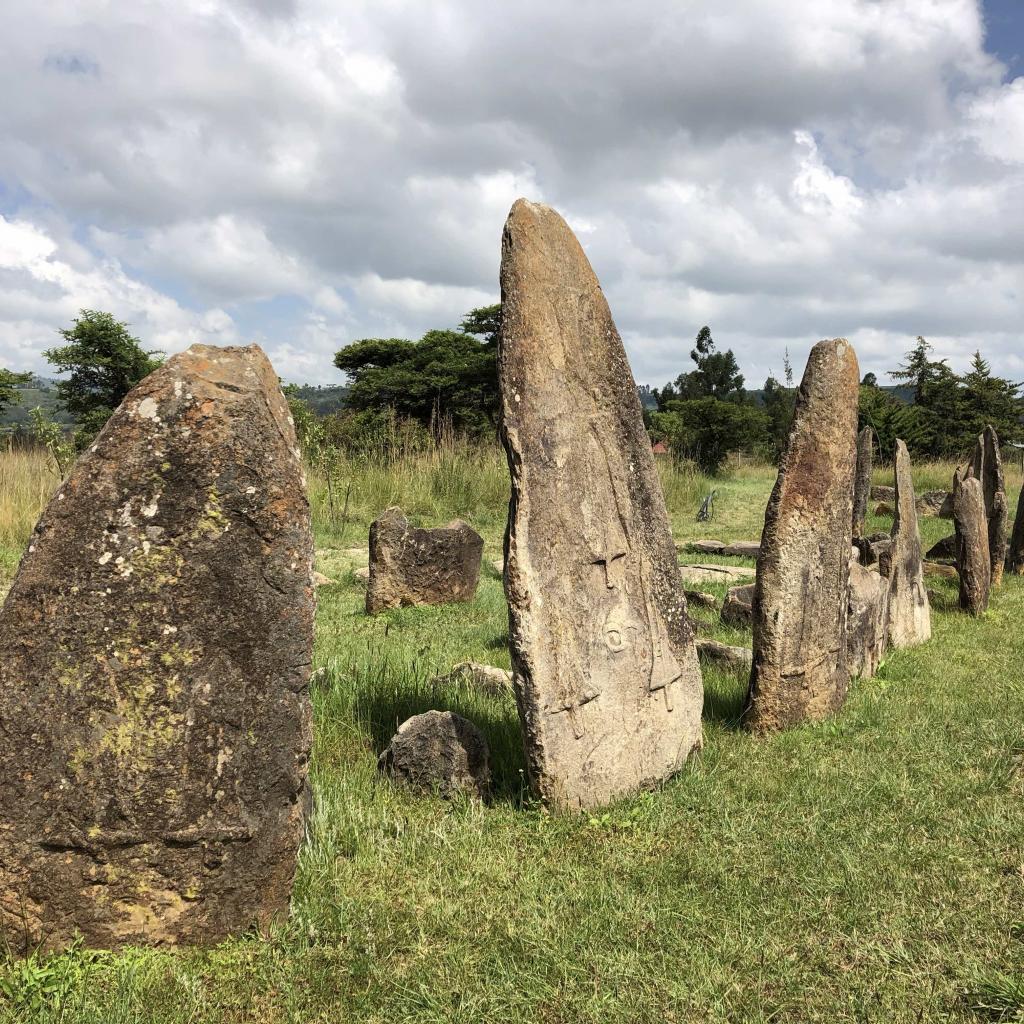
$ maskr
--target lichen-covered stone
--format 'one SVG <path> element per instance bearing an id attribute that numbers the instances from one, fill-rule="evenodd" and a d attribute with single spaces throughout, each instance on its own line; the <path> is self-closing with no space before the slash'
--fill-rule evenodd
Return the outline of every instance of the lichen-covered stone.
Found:
<path id="1" fill-rule="evenodd" d="M 798 395 L 793 422 L 775 486 L 766 511 L 753 606 L 753 666 L 744 723 L 754 732 L 769 732 L 828 715 L 844 703 L 849 681 L 846 652 L 849 565 L 851 552 L 853 491 L 856 457 L 859 372 L 855 351 L 845 339 L 818 342 L 810 353 Z"/>
<path id="2" fill-rule="evenodd" d="M 474 597 L 479 580 L 483 547 L 483 538 L 464 522 L 456 520 L 443 527 L 429 529 L 413 528 L 399 507 L 391 507 L 371 524 L 369 535 L 369 571 L 365 608 L 369 614 L 401 606 L 470 601 Z"/>
<path id="3" fill-rule="evenodd" d="M 967 475 L 968 470 L 958 470 L 954 475 L 953 492 L 954 518 L 957 548 L 957 568 L 960 580 L 959 597 L 960 608 L 973 615 L 981 615 L 987 609 L 991 583 L 991 571 L 988 524 L 982 483 L 977 477 Z"/>
<path id="4" fill-rule="evenodd" d="M 167 362 L 132 391 L 53 497 L 36 528 L 0 617 L 0 925 L 8 943 L 61 947 L 80 931 L 88 944 L 103 947 L 142 943 L 210 943 L 287 912 L 301 833 L 311 732 L 308 686 L 313 633 L 312 542 L 309 512 L 294 431 L 272 367 L 259 348 L 195 347 Z"/>
<path id="5" fill-rule="evenodd" d="M 977 440 L 969 467 L 970 474 L 981 482 L 986 514 L 991 576 L 991 586 L 996 587 L 1001 584 L 1007 550 L 1007 531 L 1008 509 L 998 436 L 993 427 L 989 424 Z"/>
<path id="6" fill-rule="evenodd" d="M 925 585 L 922 564 L 921 544 L 909 453 L 904 441 L 897 439 L 895 453 L 895 493 L 896 511 L 891 535 L 892 543 L 886 557 L 887 566 L 885 572 L 889 582 L 888 615 L 888 644 L 896 648 L 915 646 L 928 640 L 931 636 L 930 607 Z"/>
<path id="7" fill-rule="evenodd" d="M 514 205 L 504 228 L 501 273 L 503 319 L 499 357 L 503 437 L 512 479 L 505 568 L 513 671 L 531 781 L 541 797 L 555 806 L 574 809 L 598 805 L 674 774 L 701 741 L 702 683 L 667 514 L 634 383 L 622 344 L 596 277 L 571 230 L 553 209 L 521 200 Z"/>
<path id="8" fill-rule="evenodd" d="M 867 519 L 869 495 L 872 491 L 871 482 L 873 463 L 874 431 L 870 426 L 866 426 L 858 433 L 853 509 L 853 537 L 859 537 L 863 535 Z"/>
<path id="9" fill-rule="evenodd" d="M 942 490 L 930 490 L 925 492 L 917 497 L 917 510 L 920 515 L 930 515 L 935 516 L 939 515 L 946 501 L 949 492 Z"/>
<path id="10" fill-rule="evenodd" d="M 750 628 L 752 624 L 752 605 L 755 588 L 754 583 L 729 588 L 720 613 L 720 619 L 725 624 L 740 628 Z"/>
<path id="11" fill-rule="evenodd" d="M 847 662 L 851 676 L 868 678 L 876 674 L 885 654 L 888 630 L 889 581 L 873 569 L 864 567 L 851 559 L 850 568 L 846 632 L 847 638 Z"/>
<path id="12" fill-rule="evenodd" d="M 485 738 L 473 723 L 454 712 L 432 710 L 409 718 L 401 726 L 379 758 L 378 768 L 394 780 L 419 792 L 451 797 L 461 792 L 480 798 L 487 796 L 490 784 L 489 750 Z"/>

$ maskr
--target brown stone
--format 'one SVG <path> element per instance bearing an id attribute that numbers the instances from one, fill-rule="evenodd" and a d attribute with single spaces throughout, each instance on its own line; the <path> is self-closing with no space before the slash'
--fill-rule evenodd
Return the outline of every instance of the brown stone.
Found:
<path id="1" fill-rule="evenodd" d="M 684 583 L 714 583 L 727 584 L 734 583 L 738 580 L 749 579 L 755 575 L 755 569 L 751 567 L 720 564 L 692 564 L 682 563 L 678 568 Z"/>
<path id="2" fill-rule="evenodd" d="M 975 477 L 965 475 L 967 470 L 958 470 L 954 477 L 954 519 L 957 541 L 957 564 L 960 580 L 959 602 L 961 608 L 973 615 L 980 615 L 987 609 L 991 580 L 991 570 L 988 537 L 988 525 L 982 483 Z"/>
<path id="3" fill-rule="evenodd" d="M 874 515 L 878 517 L 892 517 L 895 513 L 895 506 L 887 502 L 879 502 L 874 509 Z"/>
<path id="4" fill-rule="evenodd" d="M 917 497 L 917 510 L 920 515 L 931 515 L 935 516 L 939 515 L 946 501 L 949 492 L 942 490 L 930 490 L 925 492 Z"/>
<path id="5" fill-rule="evenodd" d="M 760 545 L 760 541 L 736 541 L 723 546 L 721 554 L 726 556 L 750 558 L 755 559 L 759 556 Z"/>
<path id="6" fill-rule="evenodd" d="M 868 678 L 875 675 L 885 654 L 888 625 L 889 581 L 876 571 L 851 560 L 850 569 L 846 631 L 847 643 L 847 662 L 851 676 Z"/>
<path id="7" fill-rule="evenodd" d="M 956 540 L 955 533 L 943 538 L 937 542 L 925 553 L 925 557 L 932 560 L 939 559 L 947 559 L 954 560 L 956 557 Z"/>
<path id="8" fill-rule="evenodd" d="M 392 506 L 371 524 L 369 535 L 369 574 L 365 609 L 370 615 L 392 607 L 470 601 L 474 597 L 480 575 L 483 539 L 467 524 L 458 519 L 440 528 L 424 529 L 411 527 L 401 509 Z"/>
<path id="9" fill-rule="evenodd" d="M 308 687 L 313 635 L 312 541 L 309 511 L 295 436 L 275 372 L 259 348 L 194 347 L 170 360 L 133 389 L 60 487 L 36 527 L 0 619 L 0 932 L 17 947 L 62 947 L 79 931 L 89 945 L 210 943 L 287 913 L 307 796 L 307 762 L 312 735 Z"/>
<path id="10" fill-rule="evenodd" d="M 464 792 L 481 799 L 487 795 L 490 784 L 489 751 L 485 738 L 473 723 L 453 712 L 432 710 L 412 717 L 403 723 L 379 758 L 378 769 L 397 782 L 419 792 L 436 794 L 448 798 Z"/>
<path id="11" fill-rule="evenodd" d="M 594 273 L 571 230 L 553 209 L 521 200 L 514 205 L 504 228 L 501 271 L 503 320 L 498 362 L 502 401 L 502 435 L 512 478 L 505 575 L 513 671 L 532 784 L 542 799 L 561 808 L 591 808 L 676 773 L 701 740 L 702 683 L 667 514 L 634 383 L 619 336 Z"/>
<path id="12" fill-rule="evenodd" d="M 712 594 L 698 590 L 686 589 L 684 592 L 688 603 L 707 608 L 717 608 L 718 604 L 718 599 Z"/>
<path id="13" fill-rule="evenodd" d="M 448 674 L 436 677 L 432 681 L 432 686 L 451 685 L 463 686 L 493 696 L 499 696 L 512 692 L 512 678 L 509 672 L 500 668 L 471 661 L 456 664 Z"/>
<path id="14" fill-rule="evenodd" d="M 953 492 L 947 492 L 937 513 L 937 517 L 949 520 L 953 520 Z"/>
<path id="15" fill-rule="evenodd" d="M 1008 570 L 1015 575 L 1024 575 L 1024 488 L 1022 488 L 1018 501 L 1017 509 L 1011 538 L 1008 546 L 1007 561 Z"/>
<path id="16" fill-rule="evenodd" d="M 730 588 L 728 591 L 720 613 L 721 621 L 728 625 L 741 628 L 750 628 L 752 624 L 752 604 L 755 587 L 754 583 Z"/>
<path id="17" fill-rule="evenodd" d="M 895 500 L 895 487 L 884 485 L 871 485 L 869 494 L 872 501 L 883 501 L 892 504 Z"/>
<path id="18" fill-rule="evenodd" d="M 711 639 L 701 637 L 696 640 L 696 647 L 699 659 L 703 663 L 709 663 L 729 671 L 744 673 L 749 673 L 752 662 L 752 651 L 748 648 L 730 646 Z"/>
<path id="19" fill-rule="evenodd" d="M 695 553 L 718 555 L 722 554 L 726 543 L 720 540 L 706 539 L 687 542 L 683 546 L 684 550 Z"/>
<path id="20" fill-rule="evenodd" d="M 744 722 L 752 731 L 767 732 L 822 718 L 837 709 L 845 700 L 849 679 L 846 655 L 846 626 L 854 480 L 856 457 L 859 372 L 855 351 L 845 339 L 819 342 L 811 351 L 799 391 L 789 440 L 766 512 L 753 608 L 753 668 Z"/>
<path id="21" fill-rule="evenodd" d="M 854 537 L 853 545 L 858 551 L 860 556 L 859 560 L 861 564 L 867 567 L 880 563 L 890 551 L 892 544 L 892 539 L 889 534 L 881 533 L 877 533 L 864 537 Z"/>
<path id="22" fill-rule="evenodd" d="M 1008 509 L 998 436 L 993 427 L 989 424 L 977 440 L 970 464 L 970 474 L 981 482 L 987 519 L 991 573 L 991 586 L 996 587 L 1001 584 L 1007 550 L 1007 529 Z"/>
<path id="23" fill-rule="evenodd" d="M 904 442 L 897 438 L 895 452 L 895 472 L 896 512 L 891 536 L 892 544 L 887 556 L 887 572 L 890 590 L 888 601 L 888 644 L 896 648 L 917 646 L 931 637 L 930 607 L 926 591 L 922 566 L 921 544 L 909 453 Z"/>
<path id="24" fill-rule="evenodd" d="M 923 574 L 927 577 L 938 577 L 952 579 L 959 579 L 959 574 L 956 567 L 952 565 L 927 560 L 922 563 Z"/>
<path id="25" fill-rule="evenodd" d="M 865 426 L 858 435 L 855 474 L 852 529 L 854 537 L 861 537 L 864 533 L 867 518 L 869 494 L 872 490 L 871 481 L 873 466 L 874 432 L 871 426 Z"/>

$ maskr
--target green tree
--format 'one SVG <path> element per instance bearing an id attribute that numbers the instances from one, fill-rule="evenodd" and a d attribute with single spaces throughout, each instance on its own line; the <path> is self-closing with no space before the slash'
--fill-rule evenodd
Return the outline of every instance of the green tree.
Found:
<path id="1" fill-rule="evenodd" d="M 976 351 L 972 360 L 971 368 L 962 378 L 962 397 L 965 426 L 971 438 L 982 432 L 988 423 L 995 427 L 1001 442 L 1019 442 L 1024 436 L 1021 419 L 1024 414 L 1024 403 L 1019 396 L 1021 385 L 992 375 L 989 363 Z"/>
<path id="2" fill-rule="evenodd" d="M 692 400 L 710 397 L 725 401 L 743 402 L 746 398 L 743 375 L 739 371 L 738 363 L 731 349 L 724 352 L 717 351 L 709 326 L 704 325 L 697 334 L 694 348 L 689 354 L 697 369 L 682 374 L 659 391 L 654 392 L 660 411 L 666 411 L 669 403 L 679 400 Z"/>
<path id="3" fill-rule="evenodd" d="M 143 350 L 140 341 L 129 333 L 127 324 L 117 320 L 109 313 L 83 308 L 71 327 L 59 332 L 67 344 L 44 351 L 44 355 L 59 373 L 69 373 L 69 378 L 56 383 L 57 391 L 66 408 L 75 418 L 79 427 L 78 435 L 80 445 L 100 430 L 131 389 L 146 376 L 160 365 L 159 352 Z"/>
<path id="4" fill-rule="evenodd" d="M 493 306 L 471 311 L 463 321 L 464 331 L 430 330 L 418 341 L 370 338 L 357 341 L 337 352 L 334 365 L 346 372 L 351 386 L 346 403 L 351 410 L 382 412 L 389 409 L 402 418 L 409 418 L 438 429 L 446 423 L 471 433 L 482 433 L 496 426 L 498 402 L 496 349 L 500 320 L 498 308 Z"/>
<path id="5" fill-rule="evenodd" d="M 767 444 L 768 452 L 773 461 L 777 461 L 781 456 L 787 441 L 795 410 L 796 392 L 793 387 L 785 387 L 773 376 L 769 376 L 764 385 L 762 392 L 763 410 L 766 418 Z"/>
<path id="6" fill-rule="evenodd" d="M 30 384 L 32 377 L 32 373 L 18 373 L 0 367 L 0 415 L 12 405 L 16 404 L 21 400 L 18 389 L 20 385 Z"/>
<path id="7" fill-rule="evenodd" d="M 719 470 L 730 451 L 752 451 L 762 444 L 767 432 L 766 413 L 750 405 L 706 397 L 698 399 L 670 401 L 664 411 L 652 413 L 652 424 L 659 436 L 666 439 L 675 459 L 694 461 L 703 472 L 714 475 Z"/>

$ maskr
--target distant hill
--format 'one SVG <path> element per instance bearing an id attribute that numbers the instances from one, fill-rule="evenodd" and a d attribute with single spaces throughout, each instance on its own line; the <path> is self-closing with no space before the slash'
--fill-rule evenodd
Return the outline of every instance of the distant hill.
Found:
<path id="1" fill-rule="evenodd" d="M 74 423 L 74 419 L 67 411 L 58 397 L 53 380 L 35 376 L 28 384 L 17 388 L 19 400 L 0 413 L 0 433 L 8 434 L 19 429 L 27 429 L 31 421 L 30 412 L 34 407 L 41 407 L 51 420 L 69 426 Z"/>
<path id="2" fill-rule="evenodd" d="M 344 408 L 349 388 L 343 385 L 329 386 L 317 386 L 306 384 L 297 387 L 291 392 L 294 396 L 309 405 L 316 415 L 321 416 L 329 415 L 339 411 Z"/>

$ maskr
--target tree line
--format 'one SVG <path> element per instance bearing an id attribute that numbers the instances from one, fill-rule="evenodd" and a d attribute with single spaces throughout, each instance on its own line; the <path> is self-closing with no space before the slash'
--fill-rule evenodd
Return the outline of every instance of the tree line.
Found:
<path id="1" fill-rule="evenodd" d="M 404 445 L 419 438 L 427 445 L 444 430 L 475 437 L 494 437 L 498 416 L 497 356 L 501 325 L 500 303 L 470 310 L 456 329 L 428 330 L 419 340 L 366 337 L 338 350 L 333 363 L 347 375 L 348 387 L 337 391 L 344 408 L 322 416 L 310 405 L 308 390 L 286 387 L 300 434 L 324 449 L 379 450 L 401 423 Z M 698 332 L 689 355 L 691 366 L 661 388 L 639 388 L 645 422 L 653 443 L 662 442 L 675 460 L 693 462 L 705 473 L 717 473 L 730 452 L 743 452 L 777 462 L 785 447 L 797 395 L 787 351 L 781 381 L 771 373 L 758 391 L 749 392 L 732 349 L 719 351 L 706 324 Z M 977 351 L 966 374 L 956 374 L 923 337 L 918 337 L 900 365 L 887 374 L 899 387 L 880 385 L 874 373 L 866 373 L 860 388 L 859 424 L 873 426 L 882 452 L 890 452 L 900 436 L 916 458 L 961 459 L 987 423 L 993 425 L 1004 443 L 1024 442 L 1024 403 L 1020 384 L 994 375 L 988 362 Z M 37 436 L 54 452 L 62 444 L 72 451 L 88 444 L 134 385 L 161 363 L 161 354 L 150 350 L 110 313 L 83 309 L 70 327 L 59 331 L 64 343 L 43 353 L 56 372 L 67 375 L 55 384 L 60 400 L 77 421 L 71 441 L 38 410 L 33 410 Z M 0 413 L 32 377 L 0 368 Z"/>

